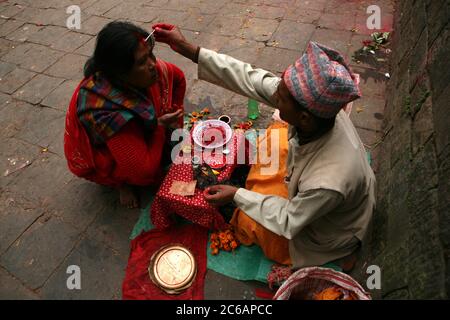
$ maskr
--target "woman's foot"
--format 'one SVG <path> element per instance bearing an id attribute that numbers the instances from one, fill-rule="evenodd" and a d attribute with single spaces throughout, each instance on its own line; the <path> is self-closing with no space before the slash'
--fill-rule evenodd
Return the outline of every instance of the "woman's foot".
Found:
<path id="1" fill-rule="evenodd" d="M 123 186 L 119 188 L 120 200 L 121 205 L 131 209 L 139 207 L 139 203 L 137 195 L 136 195 L 131 186 L 127 185 L 123 185 Z"/>

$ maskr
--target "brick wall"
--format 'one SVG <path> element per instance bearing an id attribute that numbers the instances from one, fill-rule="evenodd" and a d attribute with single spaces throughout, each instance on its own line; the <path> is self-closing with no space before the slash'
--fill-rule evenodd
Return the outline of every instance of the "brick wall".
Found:
<path id="1" fill-rule="evenodd" d="M 380 166 L 377 173 L 378 193 L 378 207 L 374 218 L 371 245 L 372 261 L 380 266 L 382 271 L 382 283 L 381 296 L 386 299 L 407 298 L 450 298 L 450 136 L 450 37 L 449 32 L 450 0 L 398 0 L 392 40 L 391 78 L 388 85 L 386 98 L 384 130 L 390 130 L 380 148 Z"/>

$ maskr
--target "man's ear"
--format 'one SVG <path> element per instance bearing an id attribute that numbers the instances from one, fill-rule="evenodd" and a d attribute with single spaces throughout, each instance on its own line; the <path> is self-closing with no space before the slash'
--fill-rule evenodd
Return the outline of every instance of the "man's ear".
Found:
<path id="1" fill-rule="evenodd" d="M 314 131 L 317 130 L 317 124 L 315 119 L 313 115 L 306 111 L 301 111 L 300 114 L 299 121 L 302 126 L 304 130 L 310 131 Z"/>
<path id="2" fill-rule="evenodd" d="M 303 123 L 311 121 L 312 117 L 311 116 L 308 112 L 304 111 L 300 111 L 299 120 Z"/>

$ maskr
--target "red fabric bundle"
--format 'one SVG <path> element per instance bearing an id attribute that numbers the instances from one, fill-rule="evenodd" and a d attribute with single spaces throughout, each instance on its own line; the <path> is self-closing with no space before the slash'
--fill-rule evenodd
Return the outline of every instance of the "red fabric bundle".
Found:
<path id="1" fill-rule="evenodd" d="M 140 235 L 131 242 L 131 250 L 125 277 L 122 288 L 122 298 L 125 300 L 133 299 L 134 300 L 204 300 L 204 285 L 207 263 L 206 250 L 208 230 L 198 225 L 190 225 L 176 225 L 163 230 L 159 229 L 154 229 Z M 163 246 L 171 243 L 181 244 L 190 250 L 194 256 L 197 264 L 197 274 L 193 283 L 187 290 L 178 295 L 174 295 L 168 294 L 154 284 L 149 277 L 148 268 L 152 255 Z"/>

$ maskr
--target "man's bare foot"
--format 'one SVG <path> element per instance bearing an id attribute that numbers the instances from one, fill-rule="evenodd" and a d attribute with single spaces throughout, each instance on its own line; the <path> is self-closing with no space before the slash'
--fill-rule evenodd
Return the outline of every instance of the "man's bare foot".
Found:
<path id="1" fill-rule="evenodd" d="M 138 208 L 139 206 L 138 198 L 134 191 L 133 190 L 129 185 L 123 185 L 123 186 L 119 188 L 120 200 L 121 205 L 131 209 L 134 208 Z"/>

